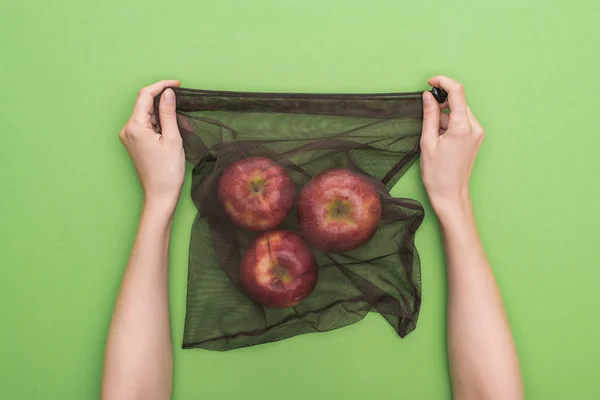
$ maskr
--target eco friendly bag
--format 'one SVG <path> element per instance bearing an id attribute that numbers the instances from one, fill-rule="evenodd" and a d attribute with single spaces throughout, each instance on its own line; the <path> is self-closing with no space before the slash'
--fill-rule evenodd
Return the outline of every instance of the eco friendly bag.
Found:
<path id="1" fill-rule="evenodd" d="M 415 329 L 421 302 L 421 279 L 419 258 L 414 243 L 414 235 L 424 217 L 423 207 L 415 200 L 391 197 L 389 191 L 419 156 L 419 145 L 422 123 L 422 92 L 378 94 L 297 94 L 229 92 L 173 88 L 176 95 L 177 118 L 187 160 L 194 166 L 191 196 L 198 210 L 192 229 L 190 244 L 186 316 L 183 347 L 227 350 L 280 340 L 304 333 L 329 331 L 358 322 L 369 312 L 378 312 L 402 338 Z M 297 193 L 316 173 L 333 168 L 346 168 L 364 175 L 377 188 L 382 204 L 382 213 L 376 234 L 362 247 L 340 254 L 325 253 L 313 247 L 319 267 L 319 277 L 316 287 L 310 296 L 296 306 L 282 309 L 264 307 L 249 298 L 240 282 L 240 262 L 248 243 L 260 233 L 239 228 L 228 218 L 217 196 L 218 181 L 226 167 L 237 160 L 255 156 L 266 157 L 283 166 L 295 183 Z M 292 211 L 278 228 L 300 233 L 294 206 Z M 441 103 L 446 93 L 434 87 L 433 94 Z M 160 95 L 154 99 L 157 112 Z"/>

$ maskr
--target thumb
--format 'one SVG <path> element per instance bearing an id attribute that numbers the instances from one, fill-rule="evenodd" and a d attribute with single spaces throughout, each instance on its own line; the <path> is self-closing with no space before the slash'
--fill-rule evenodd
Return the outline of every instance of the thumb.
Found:
<path id="1" fill-rule="evenodd" d="M 437 103 L 430 92 L 427 91 L 423 93 L 423 120 L 421 142 L 421 146 L 425 145 L 426 146 L 435 143 L 439 136 L 440 110 Z"/>
<path id="2" fill-rule="evenodd" d="M 176 107 L 176 103 L 174 91 L 168 87 L 163 93 L 159 105 L 159 113 L 161 130 L 164 140 L 171 141 L 176 140 L 180 140 L 180 135 L 177 123 Z"/>

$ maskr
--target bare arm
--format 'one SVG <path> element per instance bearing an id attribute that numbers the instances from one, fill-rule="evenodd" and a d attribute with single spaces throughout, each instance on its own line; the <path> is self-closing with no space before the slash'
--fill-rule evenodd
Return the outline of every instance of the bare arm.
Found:
<path id="1" fill-rule="evenodd" d="M 424 94 L 424 120 L 421 144 L 422 152 L 421 162 L 423 179 L 429 196 L 441 224 L 447 261 L 448 279 L 448 349 L 454 398 L 460 400 L 489 400 L 493 399 L 518 400 L 523 398 L 522 380 L 516 351 L 501 296 L 478 234 L 468 192 L 468 185 L 473 164 L 483 138 L 483 130 L 467 105 L 463 87 L 447 77 L 435 77 L 429 81 L 430 85 L 444 88 L 449 94 L 448 103 L 441 105 L 437 104 L 429 92 Z M 439 111 L 444 107 L 450 107 L 450 116 Z"/>
<path id="2" fill-rule="evenodd" d="M 163 136 L 156 133 L 156 121 L 152 109 L 153 97 L 165 87 L 178 85 L 178 81 L 162 81 L 141 90 L 132 115 L 120 134 L 120 138 L 130 155 L 144 187 L 145 197 L 139 228 L 118 296 L 107 341 L 102 389 L 102 400 L 170 399 L 172 382 L 172 349 L 168 297 L 168 257 L 171 223 L 182 185 L 185 165 L 181 141 L 175 118 L 175 103 L 172 91 L 164 92 L 160 113 Z"/>

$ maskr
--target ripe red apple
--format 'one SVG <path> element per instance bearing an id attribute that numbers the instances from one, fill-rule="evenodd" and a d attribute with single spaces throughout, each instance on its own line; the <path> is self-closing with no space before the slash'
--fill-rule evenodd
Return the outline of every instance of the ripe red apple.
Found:
<path id="1" fill-rule="evenodd" d="M 291 231 L 276 230 L 264 233 L 255 239 L 250 245 L 243 257 L 240 272 L 241 282 L 247 290 L 251 297 L 265 306 L 276 308 L 282 308 L 294 306 L 310 295 L 316 285 L 318 277 L 318 268 L 314 254 L 304 240 Z"/>
<path id="2" fill-rule="evenodd" d="M 218 197 L 225 211 L 236 225 L 248 229 L 261 231 L 276 228 L 289 213 L 294 203 L 295 191 L 294 183 L 283 167 L 268 158 L 260 157 L 251 157 L 234 162 L 226 168 L 220 179 L 218 189 Z"/>
<path id="3" fill-rule="evenodd" d="M 374 187 L 364 176 L 346 169 L 331 169 L 318 174 L 305 185 L 300 194 L 298 209 L 298 220 L 304 236 L 308 242 L 325 251 L 339 253 L 356 248 L 367 242 L 376 233 L 382 210 L 380 197 Z"/>

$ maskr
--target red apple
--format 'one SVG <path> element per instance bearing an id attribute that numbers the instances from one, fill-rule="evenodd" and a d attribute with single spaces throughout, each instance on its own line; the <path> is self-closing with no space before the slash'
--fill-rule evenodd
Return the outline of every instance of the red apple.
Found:
<path id="1" fill-rule="evenodd" d="M 251 297 L 265 306 L 276 308 L 282 308 L 294 306 L 310 295 L 316 285 L 318 277 L 318 269 L 315 256 L 304 240 L 291 231 L 276 230 L 267 232 L 259 236 L 251 243 L 242 260 L 240 272 L 241 281 Z"/>
<path id="2" fill-rule="evenodd" d="M 300 194 L 298 209 L 298 220 L 304 236 L 308 242 L 325 251 L 339 253 L 356 248 L 367 242 L 376 232 L 381 215 L 382 207 L 379 195 L 372 184 L 364 176 L 346 169 L 331 169 L 318 174 L 305 185 Z"/>
<path id="3" fill-rule="evenodd" d="M 272 229 L 281 223 L 289 213 L 294 203 L 295 191 L 294 183 L 283 167 L 268 158 L 260 157 L 251 157 L 234 162 L 225 169 L 219 181 L 218 194 L 219 199 L 225 211 L 235 224 L 244 228 L 261 231 Z"/>

